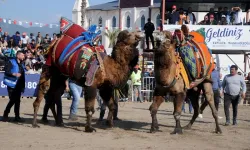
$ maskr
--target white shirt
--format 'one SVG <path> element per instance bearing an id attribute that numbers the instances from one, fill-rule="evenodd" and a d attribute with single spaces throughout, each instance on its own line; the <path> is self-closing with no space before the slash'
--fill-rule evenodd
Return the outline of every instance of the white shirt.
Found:
<path id="1" fill-rule="evenodd" d="M 28 44 L 29 38 L 28 36 L 24 36 L 26 37 L 21 37 L 22 44 Z"/>
<path id="2" fill-rule="evenodd" d="M 237 11 L 236 12 L 234 15 L 235 19 L 234 21 L 234 24 L 237 24 L 242 23 L 242 10 L 240 9 Z"/>

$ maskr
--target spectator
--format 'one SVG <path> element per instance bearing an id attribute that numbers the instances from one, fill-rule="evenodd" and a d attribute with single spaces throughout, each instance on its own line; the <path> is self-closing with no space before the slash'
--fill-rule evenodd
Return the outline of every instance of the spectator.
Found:
<path id="1" fill-rule="evenodd" d="M 224 15 L 222 15 L 221 19 L 218 23 L 218 25 L 227 25 L 228 23 L 227 24 L 226 16 Z"/>
<path id="2" fill-rule="evenodd" d="M 213 69 L 211 76 L 213 82 L 212 86 L 214 95 L 214 102 L 217 112 L 219 108 L 220 96 L 220 91 L 221 87 L 220 76 L 219 71 L 218 73 L 217 69 Z M 219 119 L 223 118 L 219 116 L 218 116 Z M 217 64 L 215 63 L 214 63 L 215 65 Z"/>
<path id="3" fill-rule="evenodd" d="M 186 97 L 184 101 L 183 100 L 182 110 L 185 114 L 186 113 L 185 108 L 185 103 L 188 103 L 189 107 L 189 112 L 191 115 L 193 107 L 192 106 L 191 100 Z"/>
<path id="4" fill-rule="evenodd" d="M 209 19 L 209 25 L 217 25 L 217 21 L 214 19 L 214 15 L 212 14 L 210 14 Z"/>
<path id="5" fill-rule="evenodd" d="M 26 34 L 25 31 L 22 35 L 21 40 L 22 46 L 21 47 L 23 48 L 28 46 L 29 42 L 29 38 Z"/>
<path id="6" fill-rule="evenodd" d="M 25 66 L 27 66 L 32 69 L 33 69 L 32 63 L 31 58 L 32 60 L 31 56 L 32 57 L 31 51 L 29 49 L 27 52 L 26 50 L 25 57 Z"/>
<path id="7" fill-rule="evenodd" d="M 222 83 L 222 88 L 224 92 L 224 109 L 226 118 L 226 122 L 225 124 L 226 126 L 230 125 L 230 116 L 229 111 L 230 105 L 232 102 L 233 110 L 233 125 L 237 125 L 237 120 L 238 104 L 240 99 L 240 95 L 241 89 L 242 87 L 242 92 L 241 96 L 244 100 L 245 98 L 246 88 L 246 84 L 242 76 L 239 76 L 237 73 L 238 68 L 236 65 L 232 65 L 230 68 L 230 74 L 225 76 Z"/>
<path id="8" fill-rule="evenodd" d="M 179 25 L 186 24 L 187 18 L 187 17 L 184 13 L 184 12 L 183 8 L 180 8 L 179 11 L 179 19 L 178 23 Z"/>
<path id="9" fill-rule="evenodd" d="M 230 13 L 228 9 L 228 7 L 224 7 L 223 11 L 223 15 L 227 16 L 226 17 L 227 24 L 230 24 Z"/>
<path id="10" fill-rule="evenodd" d="M 154 50 L 155 47 L 154 44 L 154 40 L 153 33 L 155 29 L 155 27 L 153 23 L 152 23 L 150 18 L 148 18 L 148 22 L 145 24 L 144 28 L 146 36 L 146 41 L 147 49 L 149 49 L 149 37 L 150 39 Z"/>
<path id="11" fill-rule="evenodd" d="M 38 32 L 38 34 L 36 38 L 36 44 L 42 45 L 40 44 L 42 44 L 44 39 L 43 38 L 40 32 Z"/>
<path id="12" fill-rule="evenodd" d="M 16 52 L 21 50 L 22 49 L 17 46 L 16 45 L 13 49 L 15 52 L 16 54 Z"/>
<path id="13" fill-rule="evenodd" d="M 36 44 L 34 38 L 33 40 L 32 38 L 31 43 L 30 42 L 28 46 L 27 46 L 29 50 L 34 49 L 36 48 Z"/>
<path id="14" fill-rule="evenodd" d="M 187 15 L 186 13 L 187 19 L 188 24 L 194 24 L 192 25 L 196 24 L 196 18 L 193 12 L 192 13 L 192 9 L 190 6 L 188 9 Z"/>
<path id="15" fill-rule="evenodd" d="M 10 37 L 10 39 L 8 43 L 8 48 L 13 48 L 15 44 L 14 43 L 13 37 Z"/>
<path id="16" fill-rule="evenodd" d="M 16 46 L 20 47 L 21 45 L 21 40 L 20 33 L 17 31 L 15 35 L 13 35 L 12 39 L 13 37 L 14 46 Z"/>
<path id="17" fill-rule="evenodd" d="M 250 81 L 250 72 L 249 72 L 246 78 L 246 80 Z"/>
<path id="18" fill-rule="evenodd" d="M 209 14 L 208 12 L 207 14 L 205 15 L 209 17 L 209 18 L 208 18 L 210 22 L 210 16 L 211 15 L 216 16 L 215 11 L 214 13 L 214 8 L 210 8 Z"/>
<path id="19" fill-rule="evenodd" d="M 33 33 L 30 33 L 30 38 L 31 42 L 33 39 L 35 42 L 36 39 Z"/>
<path id="20" fill-rule="evenodd" d="M 8 32 L 4 32 L 4 35 L 2 36 L 5 41 L 8 42 L 9 42 L 10 38 L 10 35 L 9 37 Z"/>
<path id="21" fill-rule="evenodd" d="M 169 13 L 168 17 L 169 21 L 169 24 L 177 24 L 177 23 L 179 19 L 179 12 L 177 12 L 177 8 L 176 5 L 173 5 L 172 7 L 172 11 L 173 12 Z"/>
<path id="22" fill-rule="evenodd" d="M 0 28 L 0 37 L 4 36 L 3 35 L 3 31 L 1 27 Z"/>
<path id="23" fill-rule="evenodd" d="M 224 8 L 220 7 L 218 8 L 218 12 L 217 12 L 215 20 L 218 22 L 221 21 L 223 13 L 223 9 Z"/>
<path id="24" fill-rule="evenodd" d="M 53 33 L 53 38 L 52 36 L 50 41 L 53 41 L 55 39 L 56 41 L 57 37 L 56 33 Z"/>
<path id="25" fill-rule="evenodd" d="M 250 24 L 250 7 L 247 11 L 246 16 L 246 22 L 249 26 Z"/>
<path id="26" fill-rule="evenodd" d="M 8 43 L 3 39 L 5 38 L 0 37 L 0 50 L 2 53 L 2 50 L 6 49 L 8 45 Z"/>
<path id="27" fill-rule="evenodd" d="M 242 21 L 243 23 L 242 18 L 242 9 L 239 7 L 233 7 L 232 10 L 233 13 L 234 11 L 233 15 L 234 21 L 233 19 L 233 24 L 236 25 L 242 25 Z"/>
<path id="28" fill-rule="evenodd" d="M 15 115 L 15 120 L 13 121 L 19 122 L 23 122 L 23 121 L 20 117 L 20 103 L 21 93 L 23 93 L 25 88 L 25 74 L 24 76 L 25 71 L 23 65 L 24 56 L 23 52 L 19 51 L 16 55 L 16 58 L 12 59 L 9 60 L 6 64 L 5 69 L 4 80 L 4 84 L 8 86 L 7 87 L 9 98 L 9 103 L 8 103 L 4 112 L 2 121 L 6 122 L 6 121 L 10 120 L 8 118 L 8 113 L 9 115 L 12 106 L 15 105 L 14 109 Z"/>
<path id="29" fill-rule="evenodd" d="M 204 20 L 202 20 L 202 21 L 197 24 L 199 25 L 208 25 L 209 23 L 209 19 L 207 15 L 204 16 Z"/>
<path id="30" fill-rule="evenodd" d="M 44 37 L 44 41 L 46 38 L 46 42 L 49 43 L 51 42 L 51 37 L 50 39 L 49 34 L 46 34 L 45 39 Z"/>
<path id="31" fill-rule="evenodd" d="M 134 101 L 136 101 L 139 102 L 137 101 L 144 102 L 142 101 L 141 90 L 141 71 L 139 69 L 139 65 L 136 65 L 134 68 L 134 70 L 131 75 L 131 79 L 133 86 Z M 138 92 L 138 97 L 137 95 Z"/>

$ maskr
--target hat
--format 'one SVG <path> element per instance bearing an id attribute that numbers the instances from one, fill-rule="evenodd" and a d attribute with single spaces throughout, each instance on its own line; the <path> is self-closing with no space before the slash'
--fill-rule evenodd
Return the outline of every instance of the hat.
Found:
<path id="1" fill-rule="evenodd" d="M 139 65 L 137 65 L 133 68 L 138 69 L 139 67 Z"/>
<path id="2" fill-rule="evenodd" d="M 176 5 L 173 5 L 172 8 L 175 9 L 177 8 Z"/>
<path id="3" fill-rule="evenodd" d="M 224 15 L 222 15 L 222 18 L 226 18 L 226 16 Z"/>
<path id="4" fill-rule="evenodd" d="M 17 30 L 16 34 L 20 34 L 19 30 L 18 32 Z"/>

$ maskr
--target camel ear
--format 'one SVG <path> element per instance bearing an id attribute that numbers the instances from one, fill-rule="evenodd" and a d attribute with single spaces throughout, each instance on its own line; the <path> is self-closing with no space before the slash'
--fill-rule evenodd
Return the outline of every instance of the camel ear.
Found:
<path id="1" fill-rule="evenodd" d="M 118 34 L 117 38 L 117 42 L 121 42 L 126 40 L 128 36 L 129 32 L 127 30 L 123 30 L 125 31 L 122 31 Z"/>

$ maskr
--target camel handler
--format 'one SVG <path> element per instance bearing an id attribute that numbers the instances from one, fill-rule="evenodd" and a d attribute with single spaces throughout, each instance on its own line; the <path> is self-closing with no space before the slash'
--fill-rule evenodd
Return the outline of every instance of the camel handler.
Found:
<path id="1" fill-rule="evenodd" d="M 240 98 L 245 99 L 246 88 L 246 84 L 243 77 L 237 74 L 238 67 L 236 65 L 232 65 L 230 68 L 230 74 L 226 75 L 223 80 L 222 84 L 222 88 L 224 93 L 224 108 L 226 119 L 225 127 L 230 125 L 230 113 L 229 111 L 230 105 L 232 102 L 233 114 L 233 125 L 237 125 L 237 119 L 238 105 Z M 242 94 L 241 91 L 241 87 L 242 89 Z M 240 95 L 241 92 L 241 97 Z"/>
<path id="2" fill-rule="evenodd" d="M 144 28 L 146 36 L 146 41 L 147 49 L 149 49 L 149 37 L 150 39 L 152 44 L 153 50 L 155 48 L 154 44 L 154 40 L 153 33 L 155 29 L 155 27 L 153 23 L 152 23 L 150 18 L 148 18 L 148 22 L 145 24 Z"/>
<path id="3" fill-rule="evenodd" d="M 16 56 L 16 58 L 10 59 L 6 62 L 5 67 L 4 79 L 3 82 L 7 87 L 9 98 L 9 102 L 7 105 L 3 115 L 2 121 L 6 122 L 10 120 L 9 119 L 8 115 L 13 105 L 15 105 L 14 108 L 15 117 L 14 121 L 17 122 L 24 122 L 24 120 L 20 118 L 20 103 L 21 93 L 23 93 L 25 89 L 25 68 L 23 62 L 23 61 L 25 57 L 24 53 L 21 51 L 17 51 Z"/>

